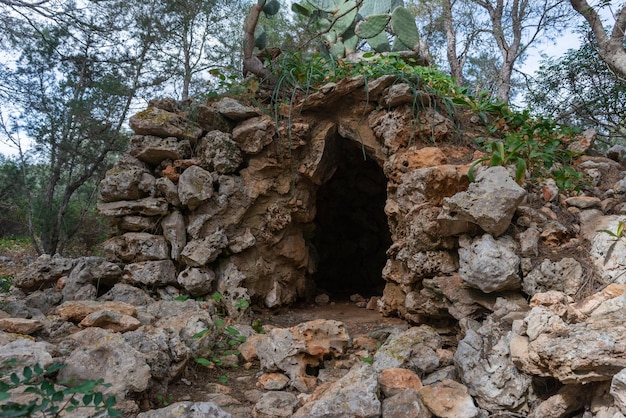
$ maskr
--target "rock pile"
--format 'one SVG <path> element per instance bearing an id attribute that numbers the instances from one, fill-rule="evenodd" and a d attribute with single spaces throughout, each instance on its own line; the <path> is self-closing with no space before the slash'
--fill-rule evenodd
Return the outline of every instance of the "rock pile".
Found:
<path id="1" fill-rule="evenodd" d="M 362 77 L 327 85 L 301 103 L 291 117 L 276 119 L 228 97 L 206 104 L 157 100 L 130 120 L 135 134 L 128 151 L 101 183 L 99 211 L 113 221 L 119 233 L 104 244 L 105 258 L 41 257 L 15 278 L 13 294 L 3 303 L 0 319 L 0 356 L 46 365 L 55 357 L 69 364 L 60 377 L 105 378 L 129 417 L 138 414 L 137 393 L 164 390 L 179 377 L 192 359 L 204 356 L 217 337 L 195 338 L 202 330 L 218 328 L 216 314 L 227 315 L 246 342 L 240 346 L 241 357 L 222 360 L 261 368 L 247 406 L 227 407 L 228 402 L 183 402 L 139 414 L 143 417 L 179 416 L 326 417 L 330 416 L 439 417 L 529 416 L 536 417 L 623 417 L 626 413 L 625 242 L 599 230 L 616 231 L 626 212 L 626 177 L 621 162 L 603 157 L 581 156 L 577 166 L 591 182 L 581 195 L 565 197 L 550 179 L 517 184 L 505 167 L 479 167 L 473 184 L 467 178 L 472 149 L 462 148 L 451 116 L 440 112 L 435 99 L 424 95 L 416 112 L 413 97 L 390 77 L 369 82 L 366 94 Z M 288 328 L 268 327 L 259 335 L 248 324 L 250 303 L 274 309 L 316 295 L 316 273 L 327 260 L 315 237 L 320 190 L 342 167 L 342 153 L 351 147 L 360 149 L 383 172 L 388 244 L 381 282 L 384 288 L 377 307 L 384 316 L 400 316 L 413 326 L 367 336 L 351 336 L 343 323 L 329 320 L 310 321 Z M 363 241 L 356 237 L 351 251 L 372 248 L 367 257 L 376 258 L 386 237 L 374 213 L 363 212 Z M 373 175 L 364 179 L 362 193 L 376 195 L 381 182 Z M 183 294 L 199 300 L 174 300 Z M 216 291 L 220 296 L 219 304 L 209 296 Z"/>

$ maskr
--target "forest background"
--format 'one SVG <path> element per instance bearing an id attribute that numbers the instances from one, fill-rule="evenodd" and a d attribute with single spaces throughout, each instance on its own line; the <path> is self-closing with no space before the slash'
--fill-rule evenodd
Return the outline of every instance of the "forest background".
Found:
<path id="1" fill-rule="evenodd" d="M 96 249 L 110 231 L 95 211 L 98 182 L 126 149 L 131 135 L 127 122 L 129 116 L 146 107 L 148 100 L 164 97 L 201 100 L 237 87 L 244 82 L 242 63 L 244 56 L 244 22 L 256 2 L 236 0 L 0 0 L 0 142 L 8 152 L 0 153 L 0 245 L 24 243 L 40 254 L 84 255 Z M 468 96 L 525 109 L 528 113 L 551 119 L 564 126 L 595 129 L 599 132 L 598 147 L 626 144 L 626 55 L 624 40 L 626 13 L 625 4 L 606 0 L 590 4 L 583 0 L 386 0 L 395 5 L 403 4 L 418 27 L 422 54 L 428 55 L 433 66 L 453 77 Z M 281 6 L 269 17 L 262 15 L 255 29 L 256 40 L 263 38 L 267 46 L 280 49 L 283 56 L 320 57 L 333 61 L 327 41 L 311 14 L 293 13 L 319 4 L 342 4 L 348 0 L 303 0 L 296 4 L 272 1 Z M 565 33 L 572 33 L 577 47 L 556 58 L 541 54 Z M 530 56 L 542 56 L 540 68 L 531 75 L 523 72 L 525 60 Z M 362 40 L 355 49 L 367 52 L 371 47 Z"/>

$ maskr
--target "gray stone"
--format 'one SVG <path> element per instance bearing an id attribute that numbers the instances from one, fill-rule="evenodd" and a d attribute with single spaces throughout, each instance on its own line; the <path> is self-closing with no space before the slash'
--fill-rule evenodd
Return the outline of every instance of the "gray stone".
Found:
<path id="1" fill-rule="evenodd" d="M 430 418 L 433 416 L 430 412 L 424 405 L 419 397 L 418 390 L 410 388 L 408 388 L 391 397 L 383 400 L 382 407 L 382 418 Z"/>
<path id="2" fill-rule="evenodd" d="M 178 184 L 178 194 L 182 205 L 187 206 L 190 210 L 194 210 L 204 202 L 205 202 L 212 197 L 214 191 L 213 186 L 214 179 L 212 174 L 198 166 L 191 166 L 184 171 L 180 176 Z"/>
<path id="3" fill-rule="evenodd" d="M 111 202 L 125 200 L 134 200 L 146 197 L 153 196 L 155 189 L 155 178 L 150 174 L 146 168 L 140 165 L 121 164 L 107 171 L 105 178 L 100 182 L 99 189 L 100 193 L 99 197 L 104 202 Z"/>
<path id="4" fill-rule="evenodd" d="M 181 402 L 177 402 L 160 409 L 143 412 L 137 415 L 137 418 L 169 418 L 173 417 L 182 418 L 231 418 L 231 414 L 224 411 L 213 402 L 198 402 L 185 401 Z"/>
<path id="5" fill-rule="evenodd" d="M 190 121 L 175 113 L 169 112 L 149 105 L 148 108 L 130 117 L 129 122 L 131 128 L 137 135 L 151 135 L 164 138 L 171 137 L 175 137 L 181 139 L 187 139 L 194 142 L 202 135 L 202 130 Z"/>
<path id="6" fill-rule="evenodd" d="M 246 154 L 257 154 L 267 145 L 271 143 L 276 132 L 275 120 L 268 116 L 262 116 L 251 118 L 239 123 L 233 130 L 233 139 Z"/>
<path id="7" fill-rule="evenodd" d="M 107 292 L 99 298 L 99 300 L 106 301 L 124 302 L 136 306 L 144 306 L 155 301 L 145 292 L 145 291 L 134 286 L 124 283 L 117 283 Z"/>
<path id="8" fill-rule="evenodd" d="M 183 287 L 193 297 L 205 295 L 211 292 L 214 283 L 216 279 L 215 273 L 210 269 L 202 267 L 187 267 L 186 269 L 179 273 L 177 280 L 179 285 Z"/>
<path id="9" fill-rule="evenodd" d="M 517 184 L 510 176 L 505 167 L 497 166 L 482 170 L 476 177 L 476 181 L 470 185 L 467 191 L 458 193 L 451 197 L 444 199 L 444 210 L 448 215 L 461 221 L 467 221 L 478 225 L 487 233 L 496 237 L 501 235 L 507 230 L 515 211 L 526 195 L 526 191 Z"/>
<path id="10" fill-rule="evenodd" d="M 617 239 L 606 231 L 617 233 L 619 222 L 624 221 L 623 216 L 615 215 L 609 216 L 602 216 L 589 219 L 587 229 L 588 231 L 587 236 L 591 243 L 590 256 L 591 254 L 596 269 L 606 283 L 626 283 L 626 242 L 622 239 Z"/>
<path id="11" fill-rule="evenodd" d="M 92 300 L 96 298 L 98 286 L 112 285 L 118 282 L 121 278 L 122 272 L 119 266 L 98 257 L 85 257 L 77 260 L 77 264 L 69 275 L 62 290 L 63 301 L 78 300 Z"/>
<path id="12" fill-rule="evenodd" d="M 178 260 L 182 251 L 187 243 L 187 235 L 185 221 L 184 217 L 180 211 L 174 210 L 164 217 L 161 223 L 161 226 L 163 231 L 163 235 L 169 243 L 171 250 L 170 257 L 174 260 Z"/>
<path id="13" fill-rule="evenodd" d="M 102 216 L 109 217 L 118 217 L 139 214 L 147 216 L 166 215 L 168 210 L 168 204 L 166 200 L 162 198 L 147 197 L 142 199 L 128 201 L 104 202 L 98 202 L 97 209 Z"/>
<path id="14" fill-rule="evenodd" d="M 171 284 L 177 284 L 176 275 L 176 268 L 171 260 L 161 260 L 159 261 L 147 261 L 128 264 L 124 267 L 123 276 L 125 283 L 134 284 L 145 286 L 163 286 Z"/>
<path id="15" fill-rule="evenodd" d="M 10 360 L 16 361 L 16 364 L 12 371 L 21 376 L 24 367 L 28 366 L 32 367 L 38 363 L 43 369 L 53 364 L 53 359 L 50 353 L 55 347 L 45 342 L 38 342 L 34 341 L 30 338 L 19 338 L 0 347 L 0 364 L 3 365 Z M 7 375 L 11 374 L 11 370 L 7 370 Z"/>
<path id="16" fill-rule="evenodd" d="M 357 416 L 365 418 L 372 418 L 379 417 L 381 413 L 381 403 L 377 397 L 378 386 L 376 373 L 370 364 L 361 362 L 352 367 L 349 373 L 337 381 L 329 385 L 323 393 L 316 399 L 308 402 L 293 414 L 293 418 L 316 418 L 338 416 Z"/>
<path id="17" fill-rule="evenodd" d="M 232 139 L 230 134 L 218 131 L 212 131 L 207 133 L 204 137 L 200 139 L 196 151 L 196 155 L 199 160 L 202 167 L 211 172 L 216 172 L 219 174 L 227 174 L 234 173 L 242 163 L 243 159 L 240 148 Z"/>
<path id="18" fill-rule="evenodd" d="M 164 160 L 168 159 L 173 160 L 188 158 L 190 149 L 190 145 L 188 140 L 179 141 L 177 137 L 171 137 L 161 138 L 156 136 L 146 135 L 132 135 L 130 142 L 130 147 L 129 154 L 152 166 L 156 166 Z"/>
<path id="19" fill-rule="evenodd" d="M 117 226 L 121 231 L 140 232 L 153 232 L 156 230 L 159 219 L 158 217 L 150 217 L 133 215 L 129 215 L 121 218 L 117 224 Z"/>
<path id="20" fill-rule="evenodd" d="M 520 259 L 514 252 L 515 244 L 509 237 L 503 237 L 496 240 L 490 235 L 486 234 L 481 237 L 473 239 L 466 235 L 459 238 L 459 259 L 460 263 L 459 274 L 462 280 L 486 293 L 519 289 L 521 284 L 521 278 L 519 277 Z"/>
<path id="21" fill-rule="evenodd" d="M 532 296 L 537 293 L 541 293 L 553 290 L 559 291 L 571 296 L 576 295 L 583 283 L 583 272 L 582 267 L 579 262 L 572 258 L 565 258 L 557 262 L 552 262 L 546 259 L 542 263 L 523 278 L 523 283 L 522 288 L 527 295 Z"/>
<path id="22" fill-rule="evenodd" d="M 115 395 L 119 402 L 132 392 L 142 392 L 147 389 L 150 379 L 150 368 L 146 363 L 143 355 L 125 341 L 122 335 L 98 328 L 88 328 L 73 335 L 69 338 L 81 343 L 79 347 L 74 350 L 66 359 L 67 366 L 59 371 L 59 380 L 72 379 L 72 378 L 97 380 L 102 378 L 105 382 L 110 383 L 110 387 L 102 388 L 102 392 L 107 395 Z"/>
<path id="23" fill-rule="evenodd" d="M 530 257 L 534 256 L 538 256 L 539 252 L 539 247 L 540 233 L 538 229 L 534 227 L 531 227 L 526 230 L 520 233 L 519 238 L 520 245 L 520 249 L 522 256 Z"/>
<path id="24" fill-rule="evenodd" d="M 228 118 L 237 121 L 245 120 L 260 115 L 259 109 L 249 106 L 243 105 L 235 99 L 227 97 L 223 97 L 212 105 L 216 111 Z"/>
<path id="25" fill-rule="evenodd" d="M 612 378 L 610 389 L 610 393 L 613 397 L 615 401 L 616 406 L 618 406 L 622 414 L 626 414 L 626 368 L 623 369 Z"/>
<path id="26" fill-rule="evenodd" d="M 108 240 L 104 245 L 104 250 L 108 259 L 112 260 L 135 261 L 135 262 L 146 261 L 165 260 L 170 258 L 170 252 L 168 244 L 164 236 L 160 235 L 156 235 L 144 232 L 129 232 Z"/>
<path id="27" fill-rule="evenodd" d="M 168 203 L 175 207 L 181 206 L 181 202 L 178 194 L 178 190 L 177 185 L 172 182 L 168 177 L 161 177 L 156 180 L 155 186 L 159 196 L 165 198 Z"/>
<path id="28" fill-rule="evenodd" d="M 252 410 L 252 418 L 272 418 L 291 417 L 295 408 L 299 402 L 295 395 L 289 392 L 277 391 L 269 392 L 263 394 Z"/>
<path id="29" fill-rule="evenodd" d="M 223 230 L 219 229 L 212 234 L 204 238 L 190 241 L 186 245 L 181 253 L 181 260 L 187 265 L 197 267 L 203 266 L 216 260 L 222 251 L 228 244 L 228 240 Z"/>
<path id="30" fill-rule="evenodd" d="M 255 245 L 256 239 L 248 227 L 243 233 L 229 239 L 228 248 L 232 253 L 239 253 Z"/>
<path id="31" fill-rule="evenodd" d="M 510 337 L 510 331 L 505 324 L 499 322 L 492 314 L 476 331 L 471 328 L 467 329 L 465 337 L 459 343 L 454 358 L 460 378 L 480 407 L 493 412 L 500 410 L 515 410 L 526 404 L 531 381 L 530 377 L 519 372 L 512 361 L 509 347 Z"/>
<path id="32" fill-rule="evenodd" d="M 51 286 L 60 278 L 70 272 L 76 263 L 75 259 L 66 258 L 59 255 L 52 256 L 45 254 L 38 257 L 35 261 L 16 274 L 12 284 L 23 291 L 31 291 Z"/>
<path id="33" fill-rule="evenodd" d="M 391 368 L 406 368 L 415 371 L 418 375 L 433 372 L 439 365 L 439 359 L 435 351 L 441 347 L 441 339 L 434 329 L 425 325 L 417 327 L 413 327 L 403 332 L 397 332 L 391 335 L 383 345 L 378 350 L 374 356 L 373 361 L 374 369 L 378 372 Z"/>

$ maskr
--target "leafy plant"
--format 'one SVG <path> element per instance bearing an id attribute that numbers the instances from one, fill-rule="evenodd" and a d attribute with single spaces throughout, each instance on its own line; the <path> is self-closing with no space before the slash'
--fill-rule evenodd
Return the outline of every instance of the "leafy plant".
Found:
<path id="1" fill-rule="evenodd" d="M 469 100 L 465 104 L 478 113 L 492 135 L 499 135 L 504 137 L 487 140 L 479 138 L 478 142 L 483 144 L 487 156 L 473 163 L 468 173 L 469 181 L 474 181 L 474 170 L 476 165 L 486 162 L 491 166 L 507 166 L 511 165 L 515 167 L 515 179 L 518 183 L 522 182 L 528 171 L 531 176 L 539 178 L 553 176 L 560 189 L 577 189 L 584 179 L 582 174 L 574 170 L 571 166 L 573 159 L 577 154 L 566 148 L 576 131 L 559 125 L 550 119 L 531 116 L 528 110 L 521 112 L 512 111 L 507 105 L 497 102 L 490 105 Z M 458 98 L 455 103 L 463 103 Z"/>
<path id="2" fill-rule="evenodd" d="M 32 367 L 27 366 L 22 369 L 21 375 L 10 371 L 15 369 L 17 361 L 13 359 L 4 363 L 0 370 L 0 401 L 8 401 L 0 406 L 0 411 L 3 417 L 28 417 L 36 415 L 46 417 L 62 417 L 64 412 L 70 412 L 80 408 L 93 408 L 97 411 L 103 410 L 111 417 L 118 417 L 122 415 L 120 411 L 113 408 L 116 402 L 115 396 L 105 397 L 101 392 L 96 391 L 96 387 L 110 387 L 103 379 L 83 381 L 76 386 L 73 381 L 63 381 L 56 383 L 49 377 L 66 366 L 57 362 L 45 369 L 37 364 Z M 9 399 L 16 393 L 32 394 L 33 396 L 22 402 L 14 402 Z"/>
<path id="3" fill-rule="evenodd" d="M 211 327 L 203 330 L 195 334 L 192 338 L 203 339 L 208 338 L 209 343 L 207 347 L 205 356 L 201 357 L 196 357 L 194 360 L 196 363 L 206 367 L 213 368 L 223 365 L 221 357 L 227 355 L 239 355 L 237 347 L 247 340 L 237 329 L 227 324 L 225 319 L 219 318 L 213 322 Z"/>
<path id="4" fill-rule="evenodd" d="M 0 275 L 0 292 L 4 293 L 8 292 L 12 285 L 13 276 L 11 275 Z"/>
<path id="5" fill-rule="evenodd" d="M 626 220 L 620 220 L 618 222 L 616 231 L 614 232 L 610 230 L 602 229 L 604 230 L 598 230 L 595 232 L 602 232 L 610 235 L 615 238 L 614 242 L 610 245 L 607 251 L 604 262 L 606 264 L 614 250 L 616 245 L 619 240 L 626 238 L 625 232 L 626 226 Z"/>

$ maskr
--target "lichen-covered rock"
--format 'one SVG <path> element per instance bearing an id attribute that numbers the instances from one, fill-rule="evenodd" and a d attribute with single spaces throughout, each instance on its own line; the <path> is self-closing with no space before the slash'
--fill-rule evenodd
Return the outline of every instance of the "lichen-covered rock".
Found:
<path id="1" fill-rule="evenodd" d="M 155 186 L 159 197 L 164 197 L 168 203 L 175 207 L 180 207 L 181 203 L 178 193 L 177 185 L 170 179 L 164 176 L 157 179 Z"/>
<path id="2" fill-rule="evenodd" d="M 170 250 L 167 242 L 164 236 L 160 235 L 155 235 L 144 232 L 129 232 L 122 235 L 111 238 L 104 243 L 104 252 L 109 260 L 135 261 L 138 262 L 143 261 L 166 260 L 170 260 Z"/>
<path id="3" fill-rule="evenodd" d="M 175 113 L 154 107 L 150 106 L 148 108 L 130 117 L 129 122 L 131 128 L 137 135 L 151 135 L 163 138 L 174 137 L 181 139 L 187 139 L 194 142 L 201 136 L 202 130 L 190 121 Z"/>
<path id="4" fill-rule="evenodd" d="M 475 330 L 471 328 L 467 329 L 465 337 L 459 343 L 454 358 L 460 378 L 480 407 L 493 412 L 500 410 L 515 410 L 527 404 L 531 378 L 519 372 L 512 361 L 509 347 L 510 337 L 510 325 L 499 321 L 497 316 L 492 315 Z"/>
<path id="5" fill-rule="evenodd" d="M 521 279 L 519 275 L 520 259 L 515 252 L 515 243 L 508 237 L 503 237 L 496 240 L 490 235 L 486 234 L 474 239 L 466 235 L 462 236 L 459 240 L 459 274 L 462 280 L 472 286 L 477 288 L 486 293 L 519 289 L 521 285 Z"/>
<path id="6" fill-rule="evenodd" d="M 3 371 L 8 373 L 15 372 L 18 376 L 22 376 L 23 368 L 27 366 L 32 367 L 37 364 L 43 368 L 46 368 L 54 363 L 50 352 L 54 350 L 54 346 L 44 342 L 37 342 L 30 338 L 19 338 L 0 346 L 0 362 L 3 366 Z M 17 361 L 13 369 L 4 369 L 10 360 Z"/>
<path id="7" fill-rule="evenodd" d="M 129 162 L 128 156 L 126 160 L 122 160 L 114 167 L 107 171 L 105 178 L 100 182 L 99 189 L 100 192 L 99 197 L 102 202 L 111 202 L 125 200 L 133 200 L 153 196 L 155 191 L 155 178 L 149 172 L 143 164 Z"/>
<path id="8" fill-rule="evenodd" d="M 243 158 L 239 147 L 233 140 L 230 134 L 215 130 L 209 132 L 199 140 L 196 150 L 196 158 L 198 158 L 200 166 L 210 172 L 216 172 L 219 174 L 230 174 L 236 172 L 237 168 L 242 164 Z"/>

